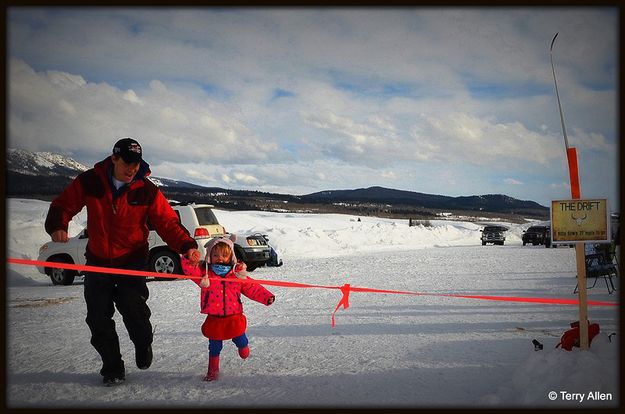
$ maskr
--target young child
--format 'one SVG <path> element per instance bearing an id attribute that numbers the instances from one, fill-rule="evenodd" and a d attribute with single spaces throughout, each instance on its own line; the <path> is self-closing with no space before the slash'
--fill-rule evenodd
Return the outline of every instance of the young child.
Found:
<path id="1" fill-rule="evenodd" d="M 231 339 L 237 347 L 239 355 L 242 359 L 246 359 L 250 353 L 247 337 L 245 333 L 247 324 L 240 297 L 241 293 L 251 299 L 268 306 L 274 302 L 275 296 L 260 284 L 254 283 L 248 283 L 228 282 L 228 279 L 250 279 L 245 270 L 245 264 L 236 262 L 233 240 L 226 238 L 215 238 L 206 244 L 207 255 L 204 262 L 195 265 L 182 256 L 182 269 L 185 274 L 195 276 L 201 276 L 200 281 L 194 280 L 201 288 L 201 313 L 208 314 L 202 326 L 202 334 L 209 339 L 208 348 L 209 352 L 208 371 L 203 381 L 212 381 L 217 380 L 219 372 L 219 358 L 223 345 L 223 340 Z M 222 278 L 222 281 L 211 280 L 208 278 Z"/>

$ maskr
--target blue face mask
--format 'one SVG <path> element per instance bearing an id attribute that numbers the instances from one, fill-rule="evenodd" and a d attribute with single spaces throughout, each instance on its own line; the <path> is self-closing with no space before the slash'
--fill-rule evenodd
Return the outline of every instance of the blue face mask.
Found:
<path id="1" fill-rule="evenodd" d="M 215 264 L 211 264 L 211 268 L 213 272 L 220 276 L 224 276 L 225 275 L 232 269 L 232 265 Z"/>

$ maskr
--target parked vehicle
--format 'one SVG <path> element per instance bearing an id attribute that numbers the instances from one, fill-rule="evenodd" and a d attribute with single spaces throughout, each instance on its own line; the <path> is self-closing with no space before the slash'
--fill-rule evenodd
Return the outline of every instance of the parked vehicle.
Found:
<path id="1" fill-rule="evenodd" d="M 212 210 L 215 206 L 206 204 L 184 203 L 172 203 L 172 208 L 178 215 L 181 222 L 198 243 L 198 249 L 203 258 L 206 254 L 204 246 L 209 240 L 215 237 L 223 237 L 229 235 L 224 227 L 220 225 L 217 218 Z M 270 250 L 264 237 L 259 233 L 249 235 L 236 234 L 235 247 L 235 255 L 237 260 L 245 262 L 248 271 L 252 271 L 259 267 L 264 266 L 270 258 Z M 181 267 L 179 255 L 170 249 L 155 231 L 151 231 L 148 240 L 150 244 L 150 270 L 155 272 L 181 274 Z M 148 227 L 153 230 L 149 222 Z"/>
<path id="2" fill-rule="evenodd" d="M 269 261 L 266 262 L 266 266 L 271 267 L 279 267 L 283 265 L 283 263 L 282 259 L 279 259 L 277 253 L 274 248 L 270 245 L 269 244 L 269 239 L 268 235 L 263 235 L 263 237 L 267 243 L 270 249 L 270 257 Z M 360 217 L 358 220 L 360 221 Z"/>
<path id="3" fill-rule="evenodd" d="M 238 260 L 245 263 L 248 271 L 252 271 L 259 267 L 265 266 L 271 257 L 271 249 L 263 235 L 259 233 L 253 233 L 255 234 L 245 236 L 237 234 L 234 247 L 235 247 L 235 254 Z"/>
<path id="4" fill-rule="evenodd" d="M 488 225 L 483 228 L 485 229 L 479 230 L 482 232 L 481 239 L 482 245 L 486 245 L 487 243 L 491 243 L 500 245 L 504 245 L 505 239 L 505 233 L 509 228 L 504 226 L 498 225 Z"/>
<path id="5" fill-rule="evenodd" d="M 226 233 L 225 228 L 219 224 L 218 220 L 212 211 L 213 205 L 189 203 L 177 203 L 171 202 L 172 208 L 178 216 L 181 223 L 198 243 L 198 249 L 202 257 L 206 256 L 204 245 L 211 239 L 215 237 L 223 237 Z M 150 233 L 148 237 L 148 241 L 150 250 L 149 267 L 150 271 L 161 273 L 165 273 L 182 274 L 179 255 L 168 247 L 167 245 L 156 232 L 148 220 L 148 226 Z"/>
<path id="6" fill-rule="evenodd" d="M 550 231 L 550 227 L 545 225 L 536 225 L 530 227 L 522 233 L 522 241 L 524 246 L 530 243 L 533 245 L 546 245 L 547 248 L 551 243 Z"/>
<path id="7" fill-rule="evenodd" d="M 64 243 L 50 241 L 41 246 L 39 250 L 38 261 L 43 261 L 81 265 L 85 265 L 86 259 L 84 255 L 88 239 L 87 229 L 85 227 L 77 236 L 69 238 L 68 242 Z M 48 275 L 54 285 L 71 285 L 76 277 L 79 273 L 74 270 L 36 266 L 40 273 Z"/>
<path id="8" fill-rule="evenodd" d="M 218 221 L 212 210 L 214 206 L 205 204 L 172 203 L 172 208 L 177 214 L 181 222 L 198 243 L 198 249 L 204 258 L 205 250 L 204 246 L 210 239 L 227 235 L 225 228 Z M 88 240 L 88 235 L 86 227 L 77 236 L 70 238 L 67 243 L 47 242 L 40 248 L 38 260 L 81 265 L 85 265 L 86 260 L 84 254 Z M 182 274 L 179 255 L 167 246 L 148 221 L 148 227 L 150 231 L 148 238 L 149 250 L 149 271 L 159 273 Z M 265 265 L 270 258 L 270 249 L 265 239 L 260 233 L 248 236 L 237 236 L 235 243 L 235 254 L 238 260 L 245 262 L 248 271 L 252 271 L 261 266 Z M 71 285 L 79 272 L 73 270 L 45 267 L 37 267 L 40 272 L 49 276 L 54 285 Z"/>

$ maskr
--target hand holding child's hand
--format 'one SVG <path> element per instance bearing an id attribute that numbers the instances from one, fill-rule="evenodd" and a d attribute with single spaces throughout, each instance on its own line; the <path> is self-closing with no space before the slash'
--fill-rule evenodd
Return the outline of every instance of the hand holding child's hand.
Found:
<path id="1" fill-rule="evenodd" d="M 183 273 L 186 275 L 201 277 L 201 271 L 198 265 L 199 262 L 193 263 L 184 255 L 180 255 L 180 262 Z"/>
<path id="2" fill-rule="evenodd" d="M 196 249 L 191 248 L 187 252 L 187 256 L 191 265 L 193 266 L 197 266 L 201 258 L 201 256 L 200 252 Z"/>

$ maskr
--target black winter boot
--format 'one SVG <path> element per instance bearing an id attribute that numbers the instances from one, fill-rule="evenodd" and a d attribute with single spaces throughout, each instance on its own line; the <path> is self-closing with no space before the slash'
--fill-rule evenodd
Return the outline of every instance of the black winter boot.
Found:
<path id="1" fill-rule="evenodd" d="M 136 363 L 138 368 L 143 370 L 148 369 L 151 365 L 153 357 L 152 348 L 149 344 L 148 347 L 143 349 L 137 348 L 135 349 Z"/>
<path id="2" fill-rule="evenodd" d="M 123 370 L 117 373 L 104 375 L 103 380 L 103 384 L 108 387 L 109 386 L 119 385 L 125 381 L 125 371 Z"/>

